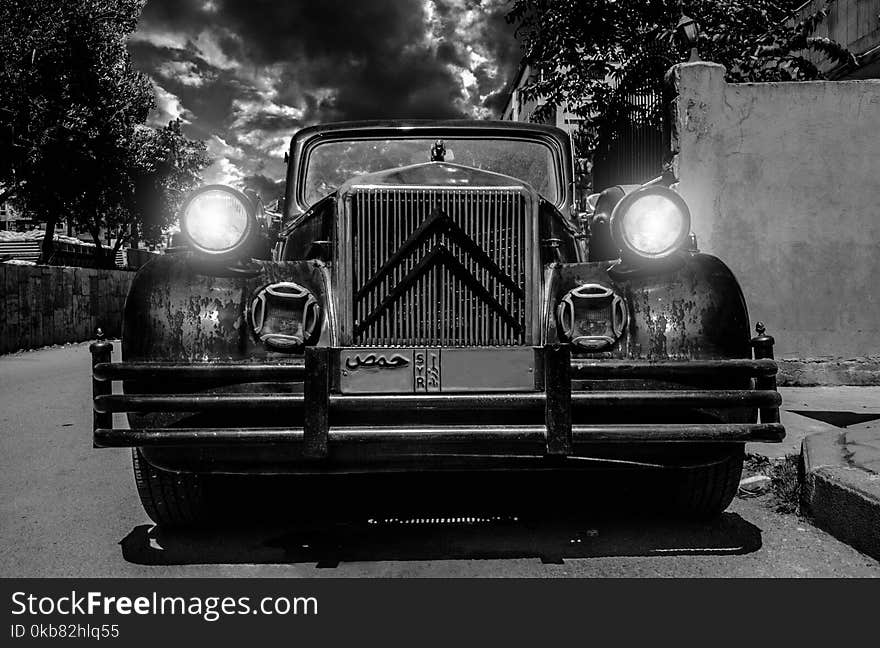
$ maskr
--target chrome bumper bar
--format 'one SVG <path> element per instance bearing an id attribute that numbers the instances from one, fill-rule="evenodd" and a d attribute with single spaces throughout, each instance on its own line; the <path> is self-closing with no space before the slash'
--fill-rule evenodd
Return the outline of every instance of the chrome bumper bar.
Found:
<path id="1" fill-rule="evenodd" d="M 601 443 L 738 442 L 777 442 L 785 438 L 778 411 L 781 400 L 775 385 L 776 363 L 755 348 L 755 360 L 712 360 L 649 362 L 572 359 L 568 346 L 554 345 L 542 348 L 542 391 L 511 393 L 447 393 L 354 395 L 331 393 L 331 348 L 307 348 L 304 359 L 281 363 L 216 363 L 110 362 L 112 346 L 108 341 L 92 344 L 94 408 L 94 442 L 96 447 L 119 447 L 280 444 L 301 446 L 303 457 L 314 459 L 328 458 L 331 448 L 343 445 L 379 444 L 412 447 L 418 452 L 441 454 L 450 445 L 515 445 L 530 453 L 563 456 L 572 454 L 576 445 Z M 300 411 L 302 427 L 181 427 L 125 429 L 113 428 L 112 415 L 118 412 L 185 412 L 232 411 L 246 409 Z M 492 411 L 543 413 L 544 425 L 338 426 L 330 426 L 332 414 L 386 412 L 393 418 L 397 412 Z M 626 411 L 636 407 L 665 407 L 721 409 L 758 408 L 761 423 L 603 424 L 572 424 L 572 410 Z M 112 394 L 112 381 L 208 381 L 227 383 L 302 383 L 302 393 L 262 393 Z M 572 381 L 592 379 L 678 379 L 708 377 L 737 379 L 754 378 L 755 389 L 572 390 Z"/>

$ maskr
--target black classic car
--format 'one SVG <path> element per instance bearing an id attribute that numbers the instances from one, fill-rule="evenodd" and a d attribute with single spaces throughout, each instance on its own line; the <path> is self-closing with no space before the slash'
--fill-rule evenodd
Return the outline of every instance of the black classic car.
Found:
<path id="1" fill-rule="evenodd" d="M 254 197 L 225 186 L 204 186 L 189 198 L 179 218 L 183 243 L 138 270 L 125 305 L 121 362 L 111 362 L 111 343 L 93 343 L 94 445 L 132 448 L 136 483 L 147 514 L 163 526 L 201 523 L 225 476 L 406 471 L 633 469 L 651 477 L 673 511 L 706 517 L 725 510 L 737 490 L 746 441 L 781 441 L 772 339 L 760 326 L 752 339 L 745 300 L 735 277 L 719 259 L 696 250 L 687 206 L 678 194 L 660 180 L 638 187 L 611 187 L 575 209 L 571 142 L 565 132 L 549 126 L 484 121 L 343 122 L 300 130 L 292 140 L 282 218 L 273 220 Z M 129 425 L 114 427 L 113 413 L 127 413 Z M 122 381 L 122 393 L 112 393 L 113 381 Z"/>

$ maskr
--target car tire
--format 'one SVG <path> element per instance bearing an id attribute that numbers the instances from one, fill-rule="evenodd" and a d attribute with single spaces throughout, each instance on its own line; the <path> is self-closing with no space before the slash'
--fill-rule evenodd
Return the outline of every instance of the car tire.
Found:
<path id="1" fill-rule="evenodd" d="M 677 468 L 669 476 L 671 483 L 664 490 L 672 497 L 670 501 L 672 512 L 684 517 L 699 519 L 710 519 L 719 516 L 731 503 L 737 492 L 743 468 L 744 448 L 740 447 L 721 460 L 707 465 L 690 468 Z"/>
<path id="2" fill-rule="evenodd" d="M 164 527 L 184 527 L 205 525 L 211 521 L 213 512 L 209 495 L 209 484 L 205 476 L 195 473 L 180 473 L 163 470 L 152 465 L 146 460 L 138 449 L 133 449 L 132 454 L 134 477 L 141 503 L 148 516 L 157 524 Z"/>

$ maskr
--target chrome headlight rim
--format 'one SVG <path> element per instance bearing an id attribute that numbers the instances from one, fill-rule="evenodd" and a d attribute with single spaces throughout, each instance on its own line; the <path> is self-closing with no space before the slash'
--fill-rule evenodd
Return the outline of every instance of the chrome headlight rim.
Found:
<path id="1" fill-rule="evenodd" d="M 610 217 L 610 228 L 612 239 L 620 252 L 623 259 L 647 262 L 659 262 L 670 258 L 683 248 L 689 239 L 691 224 L 691 216 L 689 208 L 683 198 L 676 192 L 664 186 L 645 186 L 626 194 L 615 206 Z M 635 202 L 645 197 L 654 195 L 661 196 L 673 203 L 680 213 L 682 218 L 682 226 L 672 243 L 660 252 L 653 253 L 638 249 L 625 235 L 623 225 L 628 213 Z"/>
<path id="2" fill-rule="evenodd" d="M 256 227 L 256 208 L 253 202 L 243 192 L 224 184 L 203 185 L 191 192 L 183 204 L 180 213 L 180 230 L 188 246 L 202 256 L 218 260 L 227 260 L 242 257 L 247 250 Z M 237 242 L 230 247 L 218 250 L 206 247 L 198 242 L 188 229 L 186 216 L 191 205 L 198 197 L 212 191 L 218 191 L 227 193 L 240 202 L 244 208 L 246 213 L 245 229 Z"/>

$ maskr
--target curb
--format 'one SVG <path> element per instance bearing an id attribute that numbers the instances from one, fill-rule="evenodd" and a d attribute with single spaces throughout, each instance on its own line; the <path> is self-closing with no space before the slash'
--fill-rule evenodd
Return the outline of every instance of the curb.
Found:
<path id="1" fill-rule="evenodd" d="M 845 444 L 845 430 L 815 433 L 804 438 L 801 451 L 803 475 L 802 504 L 816 525 L 867 555 L 880 559 L 880 475 L 873 474 L 854 465 L 848 460 Z"/>
<path id="2" fill-rule="evenodd" d="M 880 356 L 867 356 L 859 358 L 832 358 L 828 357 L 796 359 L 786 358 L 778 359 L 779 372 L 777 378 L 779 386 L 797 387 L 814 386 L 880 386 Z"/>

